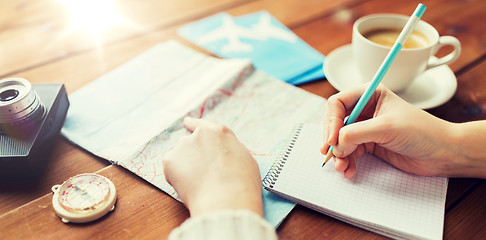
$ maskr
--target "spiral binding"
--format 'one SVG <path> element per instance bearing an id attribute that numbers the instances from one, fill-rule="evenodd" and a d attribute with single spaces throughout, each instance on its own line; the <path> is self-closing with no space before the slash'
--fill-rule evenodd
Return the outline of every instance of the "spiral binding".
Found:
<path id="1" fill-rule="evenodd" d="M 290 136 L 291 136 L 286 148 L 282 151 L 279 158 L 277 158 L 266 175 L 265 176 L 262 181 L 264 187 L 267 188 L 273 188 L 285 164 L 286 163 L 291 152 L 303 127 L 302 123 L 295 127 Z"/>

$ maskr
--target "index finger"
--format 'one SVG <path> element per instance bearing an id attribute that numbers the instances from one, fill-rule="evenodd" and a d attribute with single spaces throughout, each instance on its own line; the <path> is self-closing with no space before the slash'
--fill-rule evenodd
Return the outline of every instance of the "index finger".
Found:
<path id="1" fill-rule="evenodd" d="M 194 132 L 195 131 L 197 127 L 204 126 L 210 126 L 215 125 L 215 123 L 209 120 L 201 118 L 195 118 L 187 116 L 185 118 L 184 116 L 183 122 L 185 127 L 192 132 Z"/>
<path id="2" fill-rule="evenodd" d="M 344 120 L 359 99 L 366 88 L 366 85 L 362 85 L 362 86 L 348 90 L 343 91 L 336 94 L 330 97 L 326 105 L 326 111 L 324 117 L 324 143 L 323 149 L 329 146 L 333 146 L 337 144 L 339 131 L 344 125 Z"/>

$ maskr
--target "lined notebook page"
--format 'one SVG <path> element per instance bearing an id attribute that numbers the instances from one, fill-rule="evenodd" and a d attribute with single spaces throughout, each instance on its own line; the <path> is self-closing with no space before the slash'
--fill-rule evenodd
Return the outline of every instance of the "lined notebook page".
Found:
<path id="1" fill-rule="evenodd" d="M 407 238 L 442 239 L 445 200 L 447 188 L 447 179 L 439 177 L 423 177 L 403 172 L 389 165 L 383 161 L 371 155 L 364 155 L 357 163 L 357 174 L 351 179 L 346 179 L 334 170 L 334 164 L 332 160 L 322 167 L 324 156 L 318 151 L 322 145 L 322 131 L 319 127 L 310 125 L 303 125 L 292 148 L 280 172 L 273 175 L 275 183 L 270 191 L 279 193 L 297 202 L 358 226 L 395 238 Z"/>

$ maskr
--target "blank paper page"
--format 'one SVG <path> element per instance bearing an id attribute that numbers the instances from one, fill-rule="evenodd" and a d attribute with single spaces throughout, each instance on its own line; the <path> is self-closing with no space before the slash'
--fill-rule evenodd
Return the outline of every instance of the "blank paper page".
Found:
<path id="1" fill-rule="evenodd" d="M 323 211 L 335 214 L 356 225 L 364 225 L 368 228 L 376 228 L 395 233 L 429 239 L 441 239 L 443 230 L 445 198 L 447 189 L 447 179 L 440 177 L 423 177 L 401 171 L 372 155 L 364 155 L 357 163 L 357 174 L 351 179 L 346 179 L 339 173 L 334 170 L 334 164 L 332 160 L 322 167 L 324 157 L 319 150 L 322 145 L 322 131 L 318 126 L 304 125 L 301 130 L 297 140 L 273 188 L 276 191 L 295 198 L 304 200 L 306 204 Z"/>

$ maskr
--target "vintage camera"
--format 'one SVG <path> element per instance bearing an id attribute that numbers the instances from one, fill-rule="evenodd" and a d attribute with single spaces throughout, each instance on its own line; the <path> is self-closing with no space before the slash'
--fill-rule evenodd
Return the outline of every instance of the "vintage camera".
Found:
<path id="1" fill-rule="evenodd" d="M 27 80 L 20 78 L 9 78 L 0 80 L 0 179 L 4 179 L 29 178 L 38 176 L 43 169 L 62 126 L 65 119 L 69 104 L 65 88 L 63 84 L 35 84 L 31 85 Z"/>

